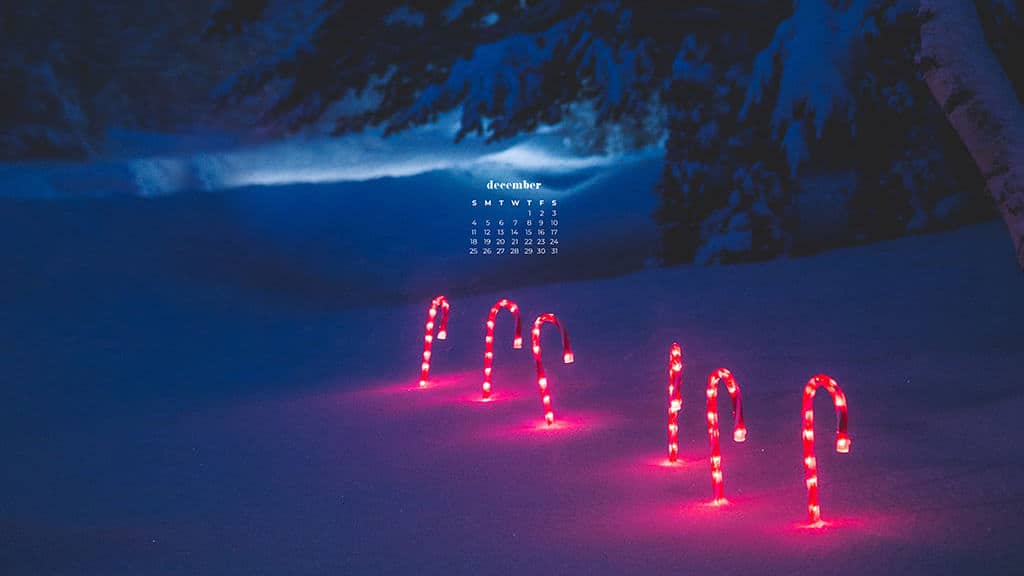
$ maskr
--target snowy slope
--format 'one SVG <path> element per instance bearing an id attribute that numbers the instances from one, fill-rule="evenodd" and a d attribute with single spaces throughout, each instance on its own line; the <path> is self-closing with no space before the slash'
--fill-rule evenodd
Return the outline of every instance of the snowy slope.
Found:
<path id="1" fill-rule="evenodd" d="M 562 259 L 524 258 L 503 260 L 499 267 L 493 259 L 469 256 L 467 252 L 470 221 L 481 214 L 471 209 L 471 200 L 494 196 L 484 188 L 488 179 L 505 175 L 496 171 L 487 176 L 467 170 L 439 170 L 403 177 L 343 182 L 242 187 L 213 194 L 189 192 L 155 198 L 119 197 L 48 200 L 0 198 L 0 243 L 22 249 L 0 255 L 0 264 L 16 276 L 37 274 L 35 254 L 62 264 L 50 271 L 53 282 L 94 283 L 121 282 L 139 277 L 173 286 L 186 281 L 202 290 L 212 284 L 225 291 L 338 307 L 428 299 L 438 287 L 457 293 L 479 292 L 501 286 L 612 275 L 640 269 L 652 255 L 657 233 L 649 222 L 657 201 L 652 191 L 662 162 L 656 154 L 623 158 L 613 167 L 586 168 L 539 176 L 549 191 L 542 196 L 562 202 Z M 510 178 L 523 173 L 511 169 Z"/>
<path id="2" fill-rule="evenodd" d="M 1000 226 L 992 225 L 744 267 L 655 269 L 613 279 L 548 284 L 454 299 L 448 342 L 435 342 L 432 387 L 415 390 L 426 301 L 413 305 L 315 309 L 218 296 L 193 282 L 171 285 L 122 272 L 98 287 L 53 284 L 67 263 L 10 280 L 4 288 L 0 432 L 5 450 L 0 485 L 0 562 L 6 574 L 70 574 L 725 573 L 729 574 L 1012 573 L 1024 563 L 1018 535 L 1024 526 L 1024 467 L 1016 449 L 1024 439 L 1019 344 L 1024 338 L 1023 287 Z M 499 295 L 514 298 L 528 316 L 556 311 L 571 333 L 577 363 L 559 365 L 556 336 L 545 332 L 543 340 L 558 426 L 544 429 L 528 350 L 511 351 L 509 318 L 499 317 L 493 403 L 478 403 L 485 311 Z M 829 450 L 835 420 L 826 401 L 818 399 L 818 455 L 826 529 L 806 530 L 798 409 L 802 384 L 817 371 L 838 378 L 850 402 L 852 451 L 844 456 Z M 721 365 L 733 370 L 743 390 L 749 434 L 746 444 L 723 443 L 727 508 L 711 508 L 702 390 L 707 372 Z M 673 339 L 682 342 L 686 359 L 680 467 L 663 467 L 666 354 Z"/>

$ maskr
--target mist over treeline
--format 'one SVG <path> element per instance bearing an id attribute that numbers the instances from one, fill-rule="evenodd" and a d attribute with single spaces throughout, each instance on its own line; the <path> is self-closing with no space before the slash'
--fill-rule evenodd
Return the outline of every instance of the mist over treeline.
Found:
<path id="1" fill-rule="evenodd" d="M 453 138 L 495 143 L 540 130 L 561 130 L 565 147 L 574 153 L 611 154 L 655 145 L 665 151 L 662 175 L 654 191 L 660 201 L 653 218 L 660 231 L 662 262 L 726 262 L 764 258 L 953 227 L 993 216 L 981 174 L 922 78 L 920 26 L 929 18 L 914 0 L 687 1 L 675 4 L 559 1 L 366 2 L 262 0 L 80 3 L 50 0 L 0 8 L 0 79 L 5 87 L 0 103 L 0 159 L 11 161 L 46 158 L 87 159 L 104 154 L 104 135 L 113 127 L 167 132 L 227 131 L 258 142 L 301 133 L 338 136 L 371 128 L 390 134 L 437 122 L 445 113 L 459 115 Z M 988 41 L 1020 96 L 1024 70 L 1015 55 L 1023 50 L 1020 1 L 978 0 L 975 4 Z"/>

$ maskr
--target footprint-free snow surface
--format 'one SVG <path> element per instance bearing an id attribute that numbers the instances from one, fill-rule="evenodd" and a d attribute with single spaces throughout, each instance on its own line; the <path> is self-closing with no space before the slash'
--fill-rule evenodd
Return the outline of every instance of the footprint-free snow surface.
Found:
<path id="1" fill-rule="evenodd" d="M 41 274 L 7 284 L 2 320 L 1 373 L 0 573 L 9 574 L 856 574 L 1015 573 L 1024 565 L 1023 411 L 1024 279 L 1015 266 L 1004 230 L 995 224 L 755 265 L 647 270 L 616 278 L 519 287 L 474 296 L 453 295 L 447 341 L 434 341 L 430 386 L 417 389 L 427 297 L 415 305 L 312 309 L 206 294 L 197 288 L 110 277 L 106 288 L 62 284 Z M 480 402 L 484 323 L 489 307 L 500 297 L 515 299 L 527 318 L 554 311 L 571 334 L 576 362 L 562 365 L 556 332 L 547 326 L 541 337 L 557 424 L 544 427 L 529 344 L 513 351 L 511 318 L 498 316 L 493 402 Z M 801 394 L 805 381 L 818 372 L 837 378 L 848 398 L 852 447 L 847 455 L 834 451 L 835 415 L 823 390 L 816 403 L 817 454 L 825 528 L 807 528 L 801 440 Z M 726 506 L 709 506 L 712 492 L 704 414 L 706 375 L 718 366 L 732 369 L 742 390 L 749 436 L 743 445 L 732 442 L 727 398 L 720 393 Z M 667 357 L 672 341 L 681 342 L 685 359 L 679 466 L 665 465 Z"/>

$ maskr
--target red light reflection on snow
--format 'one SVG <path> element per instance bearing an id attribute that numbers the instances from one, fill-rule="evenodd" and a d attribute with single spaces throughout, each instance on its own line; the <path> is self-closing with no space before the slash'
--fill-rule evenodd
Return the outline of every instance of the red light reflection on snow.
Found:
<path id="1" fill-rule="evenodd" d="M 425 402 L 432 404 L 450 402 L 460 390 L 472 388 L 471 382 L 476 381 L 476 372 L 466 372 L 452 373 L 430 379 L 426 386 L 420 386 L 406 381 L 384 383 L 380 385 L 349 391 L 342 393 L 343 397 L 366 399 L 384 399 L 396 396 L 404 396 L 403 400 L 411 400 L 418 404 Z"/>
<path id="2" fill-rule="evenodd" d="M 503 390 L 499 392 L 492 391 L 487 397 L 481 397 L 478 393 L 461 395 L 458 399 L 461 402 L 476 405 L 492 405 L 504 403 L 522 396 L 519 392 Z"/>
<path id="3" fill-rule="evenodd" d="M 672 469 L 682 469 L 696 463 L 704 463 L 706 459 L 694 457 L 677 456 L 676 460 L 671 460 L 667 458 L 651 456 L 637 459 L 630 460 L 627 465 L 638 470 L 655 468 L 671 470 Z"/>
<path id="4" fill-rule="evenodd" d="M 841 517 L 837 518 L 831 518 L 827 521 L 821 520 L 812 523 L 808 522 L 796 524 L 789 526 L 788 532 L 799 534 L 820 534 L 845 530 L 854 530 L 870 528 L 870 522 L 862 517 Z"/>
<path id="5" fill-rule="evenodd" d="M 499 424 L 490 429 L 485 435 L 488 441 L 537 441 L 568 439 L 591 434 L 607 428 L 615 420 L 611 416 L 594 412 L 578 412 L 574 411 L 566 416 L 560 416 L 558 420 L 549 424 L 545 421 L 538 421 L 534 419 L 518 419 L 505 424 Z"/>

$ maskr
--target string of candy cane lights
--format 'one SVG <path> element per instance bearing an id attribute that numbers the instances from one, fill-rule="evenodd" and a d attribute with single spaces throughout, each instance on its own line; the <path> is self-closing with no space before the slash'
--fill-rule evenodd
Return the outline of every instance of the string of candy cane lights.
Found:
<path id="1" fill-rule="evenodd" d="M 673 343 L 670 349 L 670 354 L 668 372 L 669 379 L 668 384 L 668 458 L 670 462 L 676 462 L 678 458 L 678 414 L 681 409 L 681 386 L 682 372 L 684 367 L 681 354 L 681 346 L 677 343 Z"/>
<path id="2" fill-rule="evenodd" d="M 551 313 L 545 313 L 537 317 L 534 323 L 532 331 L 532 350 L 535 358 L 538 384 L 545 413 L 544 417 L 548 426 L 552 425 L 554 421 L 554 416 L 552 408 L 548 382 L 542 361 L 540 342 L 541 327 L 546 323 L 550 323 L 557 327 L 561 333 L 563 349 L 563 363 L 569 364 L 574 362 L 574 355 L 571 349 L 568 332 L 560 324 L 556 316 Z"/>
<path id="3" fill-rule="evenodd" d="M 827 375 L 819 374 L 810 379 L 804 389 L 802 406 L 803 416 L 803 429 L 802 434 L 806 485 L 808 490 L 808 509 L 810 525 L 818 526 L 822 525 L 818 494 L 819 485 L 814 447 L 814 421 L 813 402 L 817 388 L 823 387 L 831 394 L 838 419 L 836 449 L 840 453 L 849 453 L 851 440 L 848 434 L 848 414 L 846 397 L 836 381 Z"/>
<path id="4" fill-rule="evenodd" d="M 495 319 L 502 308 L 507 309 L 513 316 L 515 322 L 513 344 L 514 349 L 522 349 L 521 319 L 518 306 L 509 299 L 501 299 L 491 308 L 486 325 L 484 364 L 483 399 L 486 400 L 490 398 L 492 383 L 492 371 Z"/>
<path id="5" fill-rule="evenodd" d="M 708 431 L 711 448 L 711 454 L 710 458 L 713 487 L 714 504 L 719 505 L 726 503 L 723 493 L 723 477 L 719 437 L 719 423 L 717 403 L 718 388 L 719 382 L 724 382 L 731 400 L 735 419 L 733 437 L 734 441 L 738 443 L 745 442 L 747 432 L 743 419 L 741 396 L 739 387 L 730 371 L 720 367 L 709 375 L 706 393 L 707 397 L 707 415 Z"/>
<path id="6" fill-rule="evenodd" d="M 446 328 L 449 316 L 450 306 L 445 296 L 439 295 L 433 299 L 429 310 L 425 327 L 424 348 L 422 356 L 420 386 L 422 388 L 427 386 L 428 377 L 430 369 L 431 353 L 434 336 L 435 321 L 439 310 L 441 311 L 441 316 L 436 337 L 439 340 L 447 340 L 447 335 Z"/>

